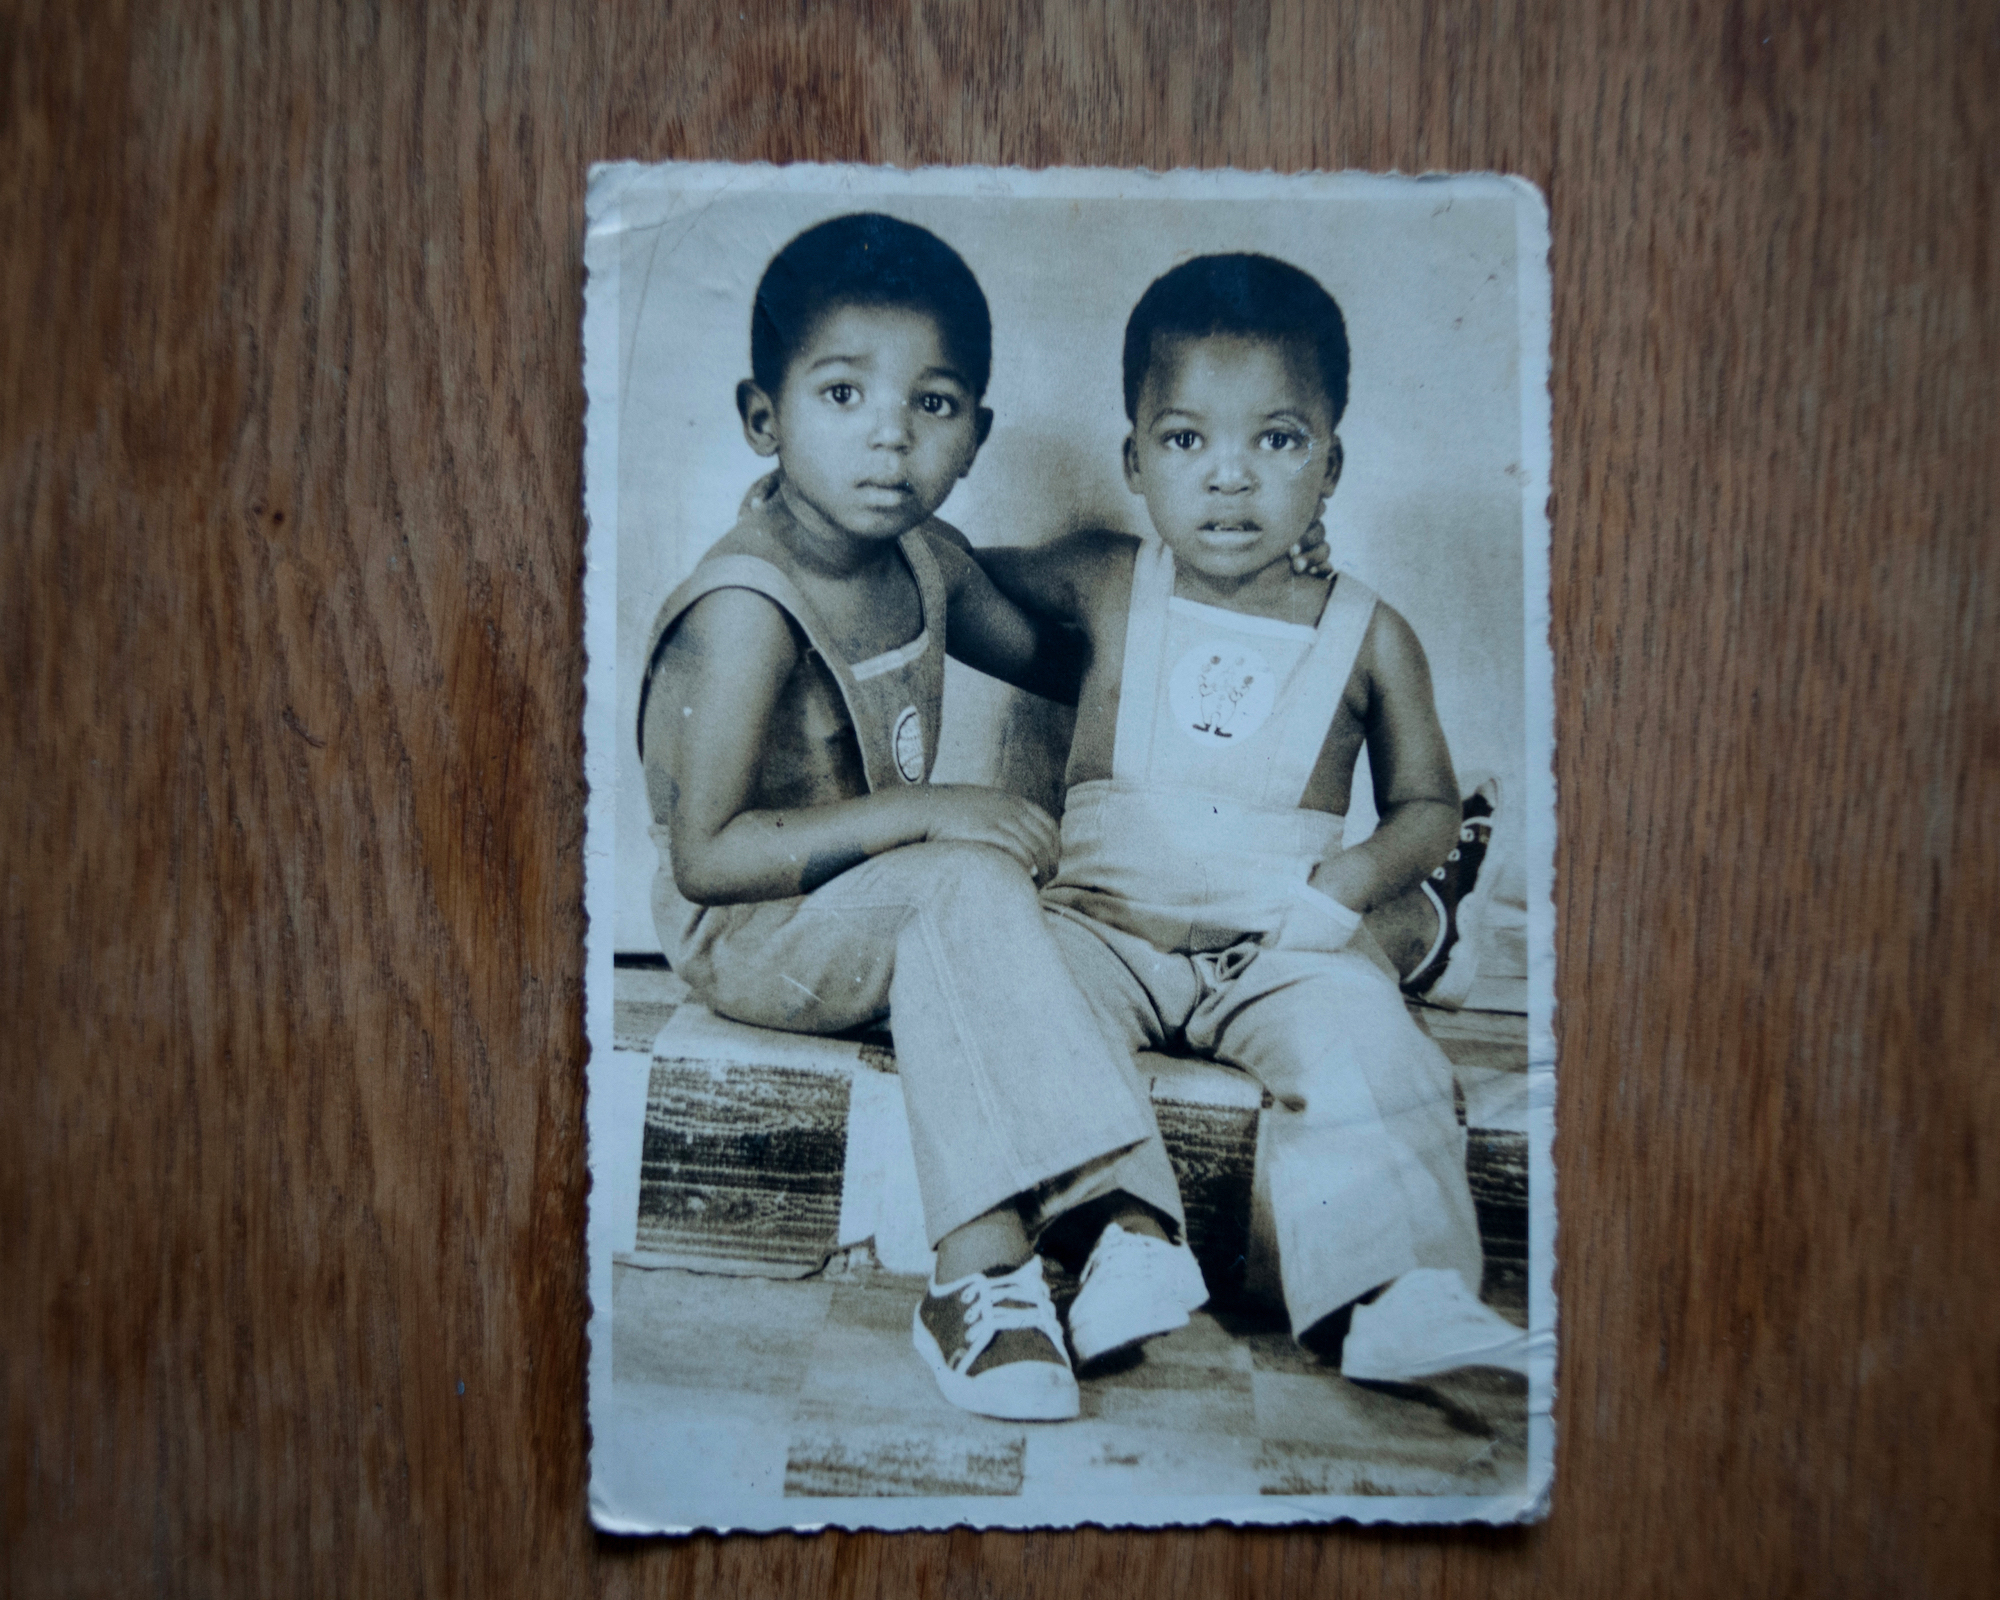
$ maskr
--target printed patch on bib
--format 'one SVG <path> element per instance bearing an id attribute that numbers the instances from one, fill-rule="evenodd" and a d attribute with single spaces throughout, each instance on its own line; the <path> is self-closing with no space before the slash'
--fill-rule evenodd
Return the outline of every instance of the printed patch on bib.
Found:
<path id="1" fill-rule="evenodd" d="M 915 705 L 909 705 L 898 715 L 892 733 L 892 749 L 899 772 L 908 783 L 922 782 L 925 772 L 925 751 L 921 716 Z"/>
<path id="2" fill-rule="evenodd" d="M 1277 690 L 1276 676 L 1263 657 L 1254 649 L 1237 641 L 1211 640 L 1197 644 L 1182 656 L 1168 679 L 1169 703 L 1176 723 L 1191 740 L 1208 747 L 1224 747 L 1251 734 L 1266 721 L 1273 707 Z"/>

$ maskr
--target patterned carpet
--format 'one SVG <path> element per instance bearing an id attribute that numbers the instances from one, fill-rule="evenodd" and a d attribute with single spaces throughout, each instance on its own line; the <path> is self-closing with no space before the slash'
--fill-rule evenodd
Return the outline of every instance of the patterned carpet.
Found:
<path id="1" fill-rule="evenodd" d="M 685 1004 L 685 987 L 666 971 L 621 966 L 615 973 L 614 1010 L 618 1048 L 593 1071 L 593 1096 L 615 1097 L 614 1076 L 642 1089 L 642 1101 L 621 1105 L 639 1169 L 632 1237 L 613 1248 L 636 1265 L 793 1277 L 811 1275 L 835 1250 L 876 1234 L 880 1259 L 899 1272 L 925 1270 L 895 1239 L 922 1227 L 913 1187 L 890 1182 L 889 1171 L 909 1168 L 905 1114 L 888 1036 L 845 1042 L 741 1028 Z M 1517 1014 L 1411 1009 L 1455 1066 L 1468 1135 L 1467 1170 L 1487 1260 L 1482 1295 L 1511 1314 L 1525 1314 L 1527 1244 L 1526 1018 Z M 1248 1245 L 1252 1178 L 1264 1090 L 1247 1075 L 1216 1064 L 1147 1053 L 1139 1058 L 1186 1209 L 1190 1242 L 1218 1293 L 1239 1287 Z M 608 1147 L 594 1156 L 600 1184 L 607 1178 Z"/>
<path id="2" fill-rule="evenodd" d="M 784 1279 L 621 1263 L 614 1268 L 611 1404 L 594 1406 L 597 1434 L 617 1466 L 622 1504 L 660 1506 L 743 1496 L 798 1499 L 801 1522 L 816 1520 L 811 1502 L 853 1497 L 1090 1495 L 1095 1503 L 1140 1496 L 1156 1518 L 1178 1497 L 1216 1496 L 1488 1494 L 1518 1485 L 1526 1471 L 1527 1385 L 1501 1371 L 1466 1370 L 1422 1386 L 1354 1385 L 1298 1348 L 1283 1327 L 1241 1308 L 1206 1312 L 1121 1367 L 1085 1379 L 1081 1418 L 1064 1424 L 1008 1424 L 969 1415 L 946 1403 L 911 1345 L 909 1323 L 923 1280 L 882 1269 L 865 1245 L 824 1259 L 840 1204 L 848 1110 L 846 1084 L 822 1117 L 799 1083 L 748 1092 L 757 1070 L 710 1080 L 704 1067 L 681 1096 L 674 1117 L 707 1130 L 696 1142 L 707 1165 L 789 1173 L 769 1215 L 721 1178 L 694 1185 L 686 1205 L 756 1242 L 754 1271 L 805 1274 Z M 1488 1254 L 1484 1298 L 1516 1323 L 1525 1323 L 1525 1018 L 1511 1014 L 1417 1012 L 1456 1066 L 1473 1135 L 1470 1168 Z M 651 1060 L 652 1043 L 686 994 L 671 973 L 622 966 L 616 975 L 617 1057 L 631 1086 L 630 1114 L 645 1112 L 650 1157 L 660 1108 L 646 1104 L 644 1084 L 676 1069 Z M 660 1199 L 641 1178 L 635 1138 L 625 1204 L 636 1202 L 642 1251 Z M 1200 1128 L 1175 1128 L 1184 1183 L 1199 1178 Z M 1217 1146 L 1248 1146 L 1256 1114 L 1250 1098 L 1247 1124 Z M 869 1068 L 891 1067 L 881 1039 L 864 1047 Z M 776 1261 L 792 1231 L 801 1234 L 796 1264 Z M 1162 1101 L 1163 1129 L 1183 1113 Z M 1235 1104 L 1197 1107 L 1212 1119 Z"/>
<path id="3" fill-rule="evenodd" d="M 922 1281 L 862 1267 L 789 1282 L 618 1267 L 614 1303 L 614 1404 L 606 1427 L 624 1436 L 638 1471 L 658 1480 L 628 1488 L 657 1504 L 674 1474 L 695 1471 L 705 1491 L 794 1496 L 1017 1495 L 1034 1488 L 1112 1496 L 1488 1493 L 1518 1483 L 1525 1465 L 1526 1389 L 1523 1380 L 1494 1371 L 1464 1371 L 1423 1387 L 1352 1384 L 1302 1351 L 1282 1328 L 1231 1314 L 1198 1313 L 1188 1328 L 1152 1342 L 1137 1361 L 1084 1381 L 1082 1417 L 1064 1424 L 1010 1424 L 970 1416 L 944 1401 L 910 1343 L 909 1323 Z"/>

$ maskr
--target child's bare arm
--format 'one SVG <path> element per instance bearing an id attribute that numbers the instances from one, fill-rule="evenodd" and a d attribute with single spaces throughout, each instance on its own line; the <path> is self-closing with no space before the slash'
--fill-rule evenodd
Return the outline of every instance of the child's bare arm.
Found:
<path id="1" fill-rule="evenodd" d="M 1064 704 L 1076 704 L 1087 662 L 1087 639 L 1081 627 L 1089 594 L 1109 579 L 1116 547 L 1130 548 L 1130 540 L 1086 529 L 1042 545 L 974 549 L 957 530 L 939 522 L 932 525 L 932 542 L 951 593 L 949 653 L 979 670 Z M 1293 550 L 1293 569 L 1324 577 L 1331 571 L 1323 528 L 1317 520 Z"/>
<path id="2" fill-rule="evenodd" d="M 1360 658 L 1367 686 L 1366 740 L 1379 823 L 1369 838 L 1322 864 L 1312 877 L 1314 885 L 1352 909 L 1364 912 L 1410 889 L 1445 858 L 1456 839 L 1461 819 L 1456 778 L 1435 709 L 1427 661 L 1419 640 L 1403 618 L 1386 604 L 1377 606 Z"/>
<path id="3" fill-rule="evenodd" d="M 1119 535 L 1087 530 L 1060 537 L 1043 545 L 990 547 L 972 552 L 973 558 L 998 591 L 1026 613 L 1069 629 L 1080 629 L 1085 622 L 1088 600 L 1108 578 L 1115 546 L 1129 551 L 1133 541 Z"/>
<path id="4" fill-rule="evenodd" d="M 945 838 L 988 844 L 1014 855 L 1026 868 L 1047 872 L 1056 860 L 1055 825 L 1038 806 L 1003 791 L 967 786 L 920 785 L 787 809 L 755 809 L 751 805 L 774 711 L 800 650 L 782 611 L 760 594 L 727 588 L 704 596 L 686 613 L 662 652 L 646 707 L 642 746 L 653 815 L 668 826 L 675 883 L 683 897 L 702 905 L 779 899 L 807 892 L 864 859 L 902 845 Z"/>
<path id="5" fill-rule="evenodd" d="M 933 533 L 930 541 L 946 583 L 949 597 L 948 650 L 951 655 L 980 671 L 1063 704 L 1076 704 L 1085 663 L 1083 638 L 1056 616 L 1023 604 L 996 587 L 984 569 L 987 553 L 974 552 L 961 534 L 950 540 Z M 1034 556 L 1040 552 L 1009 552 Z"/>

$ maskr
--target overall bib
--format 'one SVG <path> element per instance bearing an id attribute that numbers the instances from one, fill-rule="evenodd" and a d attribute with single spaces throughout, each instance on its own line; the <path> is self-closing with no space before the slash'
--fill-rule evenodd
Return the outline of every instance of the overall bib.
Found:
<path id="1" fill-rule="evenodd" d="M 1070 788 L 1059 872 L 1043 898 L 1065 958 L 1102 1019 L 1133 1050 L 1181 1045 L 1254 1074 L 1275 1099 L 1260 1121 L 1251 1283 L 1276 1275 L 1295 1333 L 1413 1267 L 1452 1267 L 1476 1295 L 1483 1265 L 1448 1061 L 1406 1012 L 1393 970 L 1353 913 L 1307 883 L 1310 872 L 1342 846 L 1344 818 L 1300 807 L 1374 612 L 1375 595 L 1351 575 L 1338 574 L 1316 629 L 1176 599 L 1172 551 L 1150 540 L 1135 558 L 1111 776 Z"/>
<path id="2" fill-rule="evenodd" d="M 860 862 L 804 896 L 745 904 L 698 907 L 677 894 L 666 828 L 652 828 L 660 859 L 653 896 L 656 925 L 670 963 L 711 1010 L 741 1022 L 799 1032 L 838 1033 L 890 1016 L 930 1243 L 1006 1201 L 1017 1198 L 1031 1234 L 1073 1206 L 1122 1190 L 1182 1224 L 1177 1186 L 1131 1053 L 1106 1034 L 1058 954 L 1028 874 L 1009 854 L 985 845 L 938 841 L 901 847 Z M 908 645 L 850 664 L 786 569 L 786 551 L 770 531 L 775 512 L 752 509 L 669 598 L 651 632 L 649 664 L 682 614 L 716 588 L 746 588 L 770 598 L 798 627 L 809 647 L 779 701 L 754 806 L 814 804 L 801 787 L 829 745 L 855 741 L 870 792 L 927 781 L 935 757 L 944 672 L 946 589 L 921 529 L 899 541 L 919 591 L 923 626 Z"/>

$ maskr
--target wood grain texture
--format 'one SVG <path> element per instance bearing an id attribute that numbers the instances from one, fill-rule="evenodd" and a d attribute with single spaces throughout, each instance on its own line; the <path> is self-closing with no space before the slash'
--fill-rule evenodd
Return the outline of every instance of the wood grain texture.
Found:
<path id="1" fill-rule="evenodd" d="M 513 5 L 463 17 L 412 5 L 0 5 L 0 738 L 0 1395 L 0 1587 L 10 1594 L 1422 1594 L 1989 1594 L 2000 1566 L 2000 989 L 1994 981 L 2000 775 L 2000 474 L 2000 14 L 1991 5 L 1007 3 Z M 1563 1348 L 1556 1516 L 1535 1531 L 853 1536 L 621 1543 L 591 1534 L 584 1500 L 579 241 L 588 160 L 663 157 L 1515 170 L 1546 186 L 1554 230 Z"/>

